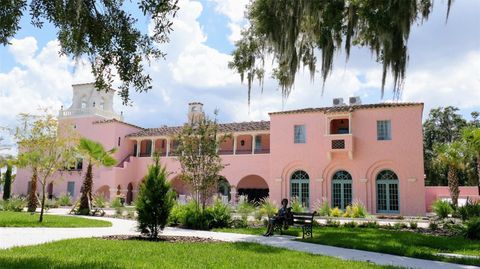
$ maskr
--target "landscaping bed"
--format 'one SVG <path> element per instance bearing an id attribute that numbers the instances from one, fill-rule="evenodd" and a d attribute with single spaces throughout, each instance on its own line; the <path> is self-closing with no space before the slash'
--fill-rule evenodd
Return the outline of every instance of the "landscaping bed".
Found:
<path id="1" fill-rule="evenodd" d="M 391 266 L 381 266 L 366 262 L 348 261 L 336 258 L 310 254 L 278 248 L 271 247 L 253 243 L 225 243 L 209 242 L 195 243 L 183 242 L 179 243 L 161 242 L 151 242 L 143 240 L 116 240 L 94 239 L 71 239 L 36 246 L 18 247 L 6 250 L 0 250 L 0 265 L 6 268 L 14 269 L 19 268 L 57 269 L 62 268 L 74 269 L 87 268 L 95 269 L 104 268 L 114 269 L 127 268 L 263 268 L 334 268 L 338 269 L 365 268 L 395 268 Z"/>

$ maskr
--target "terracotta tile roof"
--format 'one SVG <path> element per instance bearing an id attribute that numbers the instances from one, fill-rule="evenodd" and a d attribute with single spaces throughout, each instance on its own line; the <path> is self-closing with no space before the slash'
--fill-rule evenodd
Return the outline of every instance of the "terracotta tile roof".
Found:
<path id="1" fill-rule="evenodd" d="M 423 103 L 415 102 L 400 102 L 398 103 L 378 103 L 374 104 L 354 105 L 348 105 L 328 107 L 310 108 L 301 109 L 285 111 L 271 112 L 268 115 L 287 114 L 307 113 L 318 112 L 330 113 L 339 112 L 343 112 L 356 110 L 361 109 L 385 108 L 398 107 L 419 106 L 423 106 Z"/>
<path id="2" fill-rule="evenodd" d="M 270 121 L 259 121 L 251 122 L 227 123 L 219 124 L 219 131 L 226 133 L 232 132 L 255 131 L 266 131 L 270 129 Z M 171 127 L 167 126 L 163 126 L 158 128 L 151 128 L 145 129 L 139 132 L 131 134 L 126 137 L 138 137 L 161 136 L 166 136 L 175 135 L 179 133 L 183 126 L 173 126 Z"/>
<path id="3" fill-rule="evenodd" d="M 110 123 L 114 123 L 114 122 L 123 124 L 136 128 L 143 130 L 145 130 L 146 129 L 132 124 L 115 119 L 105 119 L 107 120 L 102 120 L 94 121 L 93 124 L 99 124 Z"/>

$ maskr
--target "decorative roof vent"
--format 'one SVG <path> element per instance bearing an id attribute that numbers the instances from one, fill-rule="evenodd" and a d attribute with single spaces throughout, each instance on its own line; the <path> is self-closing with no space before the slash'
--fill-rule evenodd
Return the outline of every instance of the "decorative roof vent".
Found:
<path id="1" fill-rule="evenodd" d="M 334 98 L 333 101 L 333 105 L 334 107 L 339 106 L 343 106 L 346 104 L 343 102 L 343 98 Z"/>
<path id="2" fill-rule="evenodd" d="M 353 97 L 349 97 L 349 105 L 361 105 L 361 100 L 359 96 L 355 96 Z"/>
<path id="3" fill-rule="evenodd" d="M 189 103 L 188 116 L 188 123 L 191 124 L 195 124 L 202 120 L 204 118 L 203 105 L 202 103 L 198 102 L 191 102 L 193 103 Z"/>

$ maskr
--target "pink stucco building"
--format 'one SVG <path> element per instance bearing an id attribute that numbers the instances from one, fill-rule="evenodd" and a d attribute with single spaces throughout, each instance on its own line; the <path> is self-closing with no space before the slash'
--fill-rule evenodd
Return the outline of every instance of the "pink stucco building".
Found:
<path id="1" fill-rule="evenodd" d="M 359 104 L 358 100 L 352 100 L 353 104 L 346 105 L 341 102 L 331 107 L 302 109 L 269 113 L 270 121 L 223 123 L 219 126 L 221 132 L 232 134 L 232 138 L 222 143 L 219 151 L 226 166 L 222 172 L 223 184 L 219 192 L 234 201 L 239 194 L 248 195 L 249 199 L 257 199 L 267 196 L 278 202 L 283 198 L 297 197 L 306 206 L 312 209 L 319 200 L 327 199 L 331 205 L 342 208 L 357 200 L 363 202 L 370 213 L 378 214 L 424 215 L 426 211 L 424 179 L 422 131 L 422 103 L 401 103 Z M 92 84 L 73 85 L 74 94 L 71 108 L 60 110 L 59 119 L 70 122 L 81 135 L 100 142 L 108 149 L 116 147 L 115 157 L 119 162 L 114 168 L 94 168 L 94 190 L 109 199 L 119 194 L 124 195 L 128 203 L 135 198 L 139 183 L 146 174 L 148 165 L 152 163 L 152 152 L 159 152 L 162 161 L 170 173 L 169 178 L 180 197 L 188 196 L 188 188 L 179 180 L 180 166 L 173 152 L 176 145 L 174 137 L 182 126 L 151 128 L 144 128 L 123 122 L 122 117 L 112 110 L 113 92 L 101 93 L 95 91 Z M 48 189 L 50 196 L 56 196 L 69 192 L 74 198 L 78 198 L 85 166 L 80 163 L 74 168 L 61 174 Z M 15 193 L 24 194 L 28 191 L 30 172 L 24 169 L 18 172 L 14 187 Z M 189 103 L 186 121 L 191 121 L 203 114 L 201 103 Z"/>

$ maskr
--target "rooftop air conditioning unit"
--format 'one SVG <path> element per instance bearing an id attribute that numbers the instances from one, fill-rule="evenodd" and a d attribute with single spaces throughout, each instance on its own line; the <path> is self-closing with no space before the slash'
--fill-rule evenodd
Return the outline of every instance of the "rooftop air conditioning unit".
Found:
<path id="1" fill-rule="evenodd" d="M 343 98 L 334 98 L 333 101 L 333 106 L 342 106 L 346 104 L 343 102 Z"/>
<path id="2" fill-rule="evenodd" d="M 353 97 L 349 97 L 349 105 L 361 105 L 361 100 L 359 96 L 355 96 Z"/>

